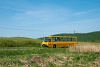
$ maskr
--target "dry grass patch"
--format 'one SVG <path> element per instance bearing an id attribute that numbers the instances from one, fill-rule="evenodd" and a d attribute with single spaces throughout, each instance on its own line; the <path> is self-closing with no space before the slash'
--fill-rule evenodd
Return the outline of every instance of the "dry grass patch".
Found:
<path id="1" fill-rule="evenodd" d="M 73 47 L 70 47 L 69 50 L 71 52 L 100 52 L 100 44 L 98 43 L 91 43 L 85 42 L 87 43 L 82 42 L 83 43 L 79 43 L 77 46 Z"/>
<path id="2" fill-rule="evenodd" d="M 34 63 L 41 67 L 47 67 L 44 59 L 41 57 L 37 55 L 35 56 L 33 56 L 29 61 L 30 63 Z"/>
<path id="3" fill-rule="evenodd" d="M 64 64 L 67 58 L 67 55 L 65 54 L 60 54 L 62 53 L 58 54 L 54 54 L 54 55 L 47 58 L 45 58 L 46 62 L 50 62 L 51 63 L 55 66 L 58 67 L 62 67 Z"/>

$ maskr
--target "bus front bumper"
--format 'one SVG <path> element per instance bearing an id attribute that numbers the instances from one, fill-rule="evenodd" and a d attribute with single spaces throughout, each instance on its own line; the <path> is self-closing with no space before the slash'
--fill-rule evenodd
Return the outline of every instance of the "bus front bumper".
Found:
<path id="1" fill-rule="evenodd" d="M 44 44 L 42 44 L 42 47 L 48 47 L 48 45 Z"/>

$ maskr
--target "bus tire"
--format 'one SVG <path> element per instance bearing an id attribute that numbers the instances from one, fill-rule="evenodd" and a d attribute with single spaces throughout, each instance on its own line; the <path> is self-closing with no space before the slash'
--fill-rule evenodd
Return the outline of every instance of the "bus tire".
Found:
<path id="1" fill-rule="evenodd" d="M 43 47 L 44 47 L 44 45 L 40 46 Z"/>
<path id="2" fill-rule="evenodd" d="M 56 45 L 54 43 L 53 48 L 56 48 Z"/>

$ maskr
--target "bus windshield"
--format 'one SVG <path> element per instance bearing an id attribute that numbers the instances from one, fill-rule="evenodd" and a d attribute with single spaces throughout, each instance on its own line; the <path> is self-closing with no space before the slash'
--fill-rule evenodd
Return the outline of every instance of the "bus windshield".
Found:
<path id="1" fill-rule="evenodd" d="M 49 37 L 45 37 L 43 41 L 45 42 L 49 42 L 51 39 Z"/>

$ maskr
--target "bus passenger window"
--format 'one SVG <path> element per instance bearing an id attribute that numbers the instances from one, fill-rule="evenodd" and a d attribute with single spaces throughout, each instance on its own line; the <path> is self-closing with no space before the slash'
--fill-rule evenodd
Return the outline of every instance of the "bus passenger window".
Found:
<path id="1" fill-rule="evenodd" d="M 49 39 L 49 42 L 51 42 L 51 39 Z"/>
<path id="2" fill-rule="evenodd" d="M 72 37 L 71 40 L 72 42 Z"/>
<path id="3" fill-rule="evenodd" d="M 60 41 L 60 38 L 57 38 L 54 40 L 59 41 Z"/>
<path id="4" fill-rule="evenodd" d="M 52 42 L 55 42 L 56 40 L 56 38 L 52 38 Z"/>

